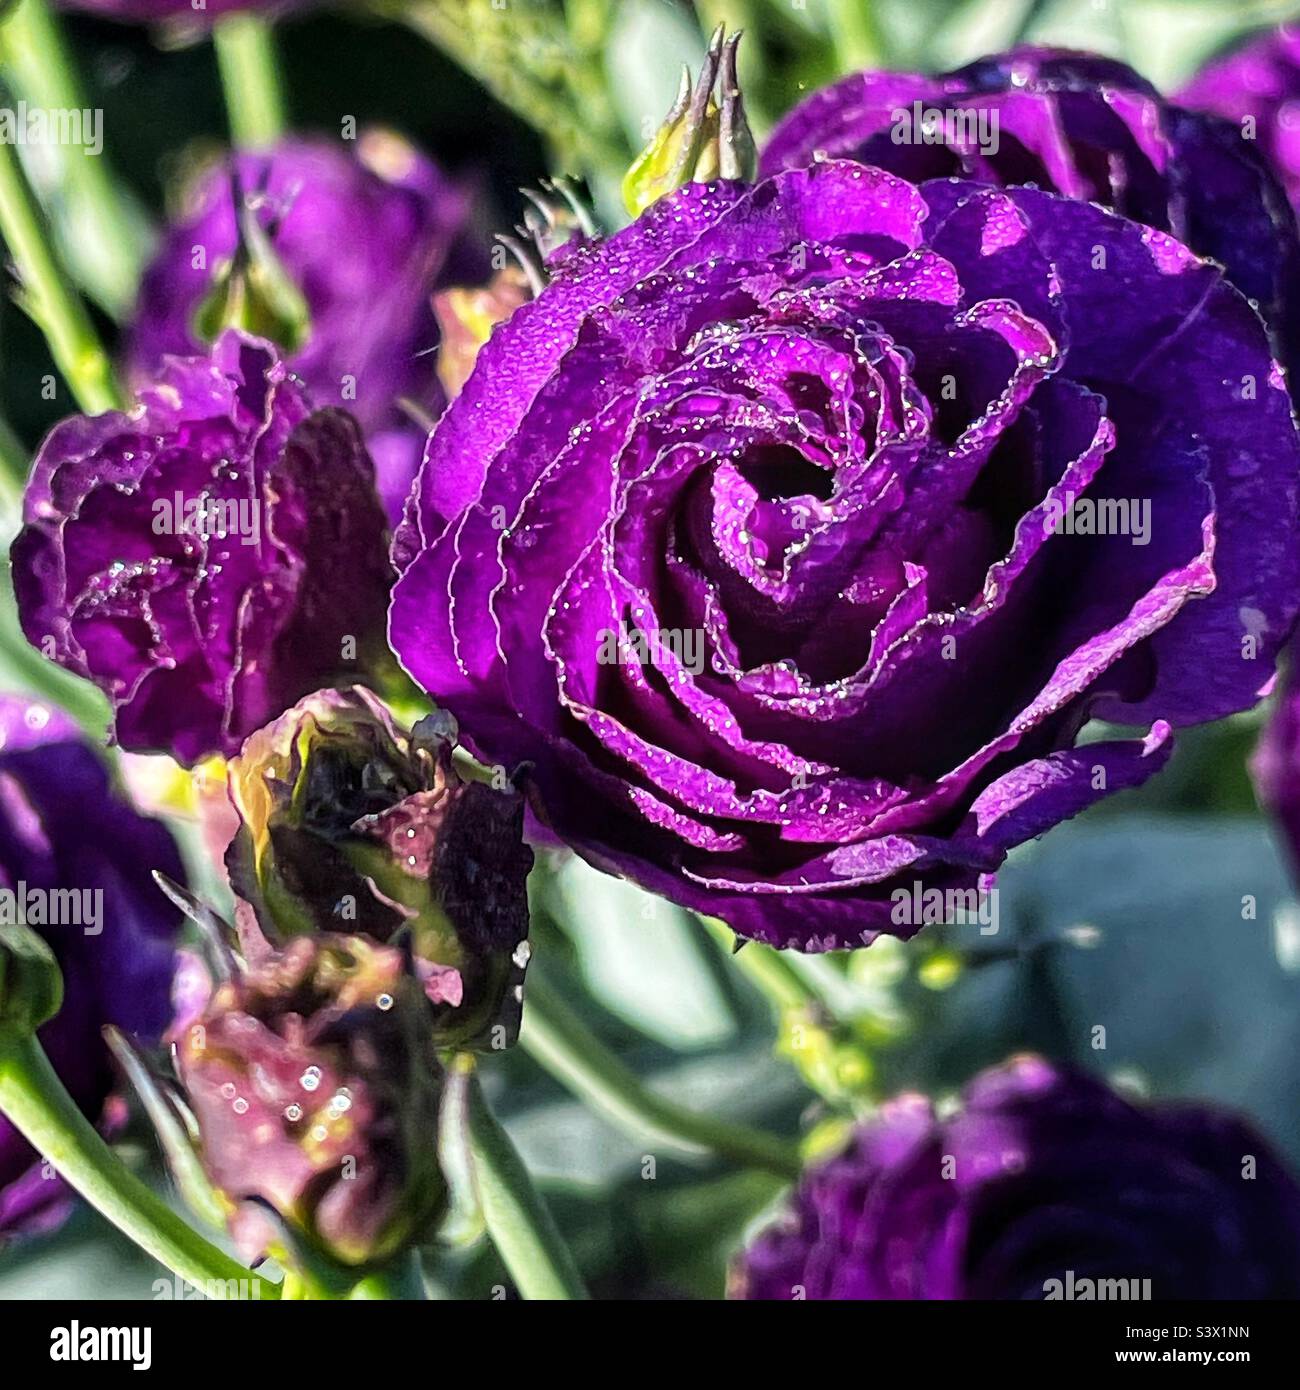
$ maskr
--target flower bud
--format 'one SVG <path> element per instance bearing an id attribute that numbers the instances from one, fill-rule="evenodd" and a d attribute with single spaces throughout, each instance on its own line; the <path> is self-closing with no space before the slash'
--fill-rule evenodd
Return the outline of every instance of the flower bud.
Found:
<path id="1" fill-rule="evenodd" d="M 29 1038 L 42 1025 L 58 1013 L 63 997 L 62 976 L 52 950 L 42 937 L 24 924 L 0 925 L 0 1044 Z"/>
<path id="2" fill-rule="evenodd" d="M 307 301 L 273 247 L 270 234 L 259 221 L 243 191 L 237 168 L 231 175 L 237 238 L 233 254 L 216 268 L 213 285 L 198 304 L 192 323 L 195 338 L 212 345 L 226 329 L 233 328 L 268 340 L 290 355 L 299 351 L 310 336 L 311 320 Z"/>
<path id="3" fill-rule="evenodd" d="M 225 856 L 233 887 L 256 911 L 267 934 L 295 935 L 343 929 L 360 932 L 382 943 L 408 938 L 433 1014 L 435 1040 L 439 1046 L 505 1046 L 517 1035 L 523 974 L 528 957 L 526 880 L 533 856 L 522 840 L 523 804 L 518 792 L 463 779 L 452 765 L 453 740 L 435 716 L 406 733 L 368 690 L 319 691 L 252 736 L 230 766 L 230 792 L 242 824 Z"/>
<path id="4" fill-rule="evenodd" d="M 741 35 L 738 30 L 725 40 L 722 25 L 715 31 L 697 81 L 692 89 L 689 72 L 684 68 L 677 98 L 657 133 L 629 169 L 622 184 L 625 206 L 634 218 L 661 197 L 690 182 L 710 182 L 720 179 L 753 181 L 758 161 L 736 73 L 736 52 Z M 712 95 L 720 74 L 720 104 Z"/>
<path id="5" fill-rule="evenodd" d="M 197 1126 L 202 1164 L 228 1214 L 228 1224 L 242 1255 L 252 1260 L 265 1253 L 292 1264 L 358 1267 L 385 1262 L 422 1235 L 444 1206 L 446 1191 L 435 1142 L 442 1079 L 427 1025 L 427 1005 L 403 951 L 360 938 L 331 934 L 294 940 L 282 950 L 268 950 L 215 989 L 201 1013 L 180 1027 L 175 1041 L 178 1075 Z"/>

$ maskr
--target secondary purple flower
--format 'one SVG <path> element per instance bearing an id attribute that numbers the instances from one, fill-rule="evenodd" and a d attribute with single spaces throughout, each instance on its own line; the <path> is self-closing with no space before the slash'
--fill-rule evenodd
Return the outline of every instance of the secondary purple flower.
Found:
<path id="1" fill-rule="evenodd" d="M 528 763 L 553 827 L 590 860 L 766 941 L 810 949 L 860 945 L 881 930 L 911 935 L 915 884 L 967 894 L 1018 844 L 1157 769 L 1169 754 L 1168 730 L 1252 705 L 1297 614 L 1299 449 L 1284 385 L 1259 317 L 1220 272 L 1171 238 L 1089 204 L 1026 188 L 999 190 L 951 179 L 916 185 L 852 161 L 826 161 L 756 184 L 691 185 L 659 201 L 624 232 L 571 253 L 550 286 L 496 330 L 430 441 L 401 553 L 413 557 L 395 588 L 389 637 L 406 668 L 458 719 L 463 742 L 490 764 Z M 1146 739 L 1073 745 L 1090 716 L 1151 726 Z"/>
<path id="2" fill-rule="evenodd" d="M 188 26 L 208 26 L 224 15 L 242 11 L 256 11 L 270 15 L 280 15 L 293 11 L 309 8 L 320 0 L 200 0 L 126 0 L 60 0 L 62 8 L 81 11 L 125 21 L 138 22 L 174 22 Z"/>
<path id="3" fill-rule="evenodd" d="M 232 332 L 222 337 L 209 358 L 168 358 L 131 412 L 65 420 L 50 433 L 37 455 L 25 498 L 24 527 L 12 548 L 14 583 L 24 633 L 43 653 L 100 686 L 114 705 L 116 738 L 126 749 L 168 751 L 187 765 L 215 752 L 234 753 L 244 737 L 313 689 L 382 661 L 383 613 L 391 574 L 385 552 L 385 521 L 374 493 L 372 468 L 355 421 L 338 409 L 312 411 L 300 385 L 267 344 Z"/>
<path id="4" fill-rule="evenodd" d="M 951 175 L 1000 186 L 1025 184 L 1102 204 L 1134 220 L 1170 233 L 1202 256 L 1220 261 L 1236 288 L 1257 302 L 1276 333 L 1287 365 L 1300 366 L 1300 243 L 1286 195 L 1256 145 L 1243 140 L 1239 126 L 1170 104 L 1149 83 L 1123 64 L 1096 55 L 1024 46 L 940 75 L 872 71 L 853 75 L 805 99 L 777 126 L 762 157 L 764 173 L 807 164 L 819 155 L 853 158 L 917 181 Z"/>
<path id="5" fill-rule="evenodd" d="M 265 326 L 253 330 L 279 343 L 317 405 L 339 405 L 357 418 L 367 436 L 388 514 L 396 519 L 418 463 L 425 431 L 405 411 L 435 419 L 444 402 L 435 367 L 438 330 L 429 295 L 451 279 L 477 280 L 481 268 L 465 236 L 468 196 L 408 143 L 387 131 L 370 131 L 352 144 L 292 136 L 268 151 L 243 153 L 207 171 L 187 192 L 183 216 L 169 231 L 144 277 L 127 341 L 127 361 L 133 380 L 150 380 L 164 355 L 203 352 L 201 308 L 224 276 L 229 278 L 240 237 L 237 198 L 241 197 L 279 270 L 306 302 L 305 338 L 292 343 Z"/>
<path id="6" fill-rule="evenodd" d="M 230 1228 L 247 1259 L 267 1252 L 352 1266 L 384 1261 L 421 1234 L 444 1204 L 446 1192 L 436 1146 L 441 1073 L 429 1033 L 426 1001 L 417 979 L 406 970 L 402 951 L 359 937 L 324 934 L 295 940 L 280 951 L 264 952 L 216 989 L 198 1016 L 181 1021 L 176 1031 L 178 1073 L 199 1130 L 201 1156 L 209 1178 L 228 1207 Z"/>
<path id="7" fill-rule="evenodd" d="M 1256 142 L 1282 180 L 1293 203 L 1300 201 L 1300 26 L 1283 25 L 1234 52 L 1205 66 L 1176 99 L 1188 107 L 1215 113 L 1235 125 L 1239 140 Z"/>
<path id="8" fill-rule="evenodd" d="M 732 1294 L 739 1298 L 781 1300 L 1154 1298 L 1231 1299 L 1300 1297 L 1300 1188 L 1249 1126 L 1222 1112 L 1185 1104 L 1135 1106 L 1095 1080 L 1027 1056 L 986 1072 L 966 1087 L 961 1111 L 945 1120 L 918 1094 L 899 1097 L 858 1130 L 846 1153 L 807 1172 L 783 1219 L 755 1239 L 734 1270 Z"/>
<path id="9" fill-rule="evenodd" d="M 62 714 L 21 696 L 0 696 L 0 921 L 24 920 L 49 943 L 61 967 L 64 989 L 63 1007 L 37 1035 L 69 1092 L 89 1119 L 100 1121 L 115 1081 L 101 1029 L 111 1023 L 145 1044 L 156 1042 L 170 1021 L 169 991 L 177 916 L 150 879 L 155 868 L 180 881 L 184 875 L 177 849 L 162 823 L 141 817 L 111 789 L 103 763 Z M 0 1235 L 51 1226 L 66 1212 L 71 1195 L 60 1180 L 46 1176 L 35 1152 L 0 1115 Z"/>

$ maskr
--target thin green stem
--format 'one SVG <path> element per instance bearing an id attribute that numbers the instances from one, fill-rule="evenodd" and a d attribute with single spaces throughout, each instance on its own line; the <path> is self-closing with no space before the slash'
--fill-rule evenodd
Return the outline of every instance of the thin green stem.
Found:
<path id="1" fill-rule="evenodd" d="M 239 148 L 263 148 L 272 144 L 281 136 L 285 127 L 285 111 L 272 30 L 266 20 L 252 13 L 237 13 L 224 18 L 213 27 L 213 38 L 233 143 Z"/>
<path id="2" fill-rule="evenodd" d="M 56 704 L 73 718 L 92 742 L 101 745 L 106 741 L 110 711 L 105 697 L 89 682 L 68 672 L 43 656 L 23 635 L 17 615 L 11 575 L 5 572 L 0 578 L 0 654 L 9 686 L 29 691 L 37 698 Z M 8 524 L 16 528 L 16 518 Z"/>
<path id="3" fill-rule="evenodd" d="M 569 34 L 579 52 L 595 52 L 601 47 L 607 37 L 612 20 L 613 10 L 611 0 L 564 0 L 564 10 Z"/>
<path id="4" fill-rule="evenodd" d="M 1047 7 L 1046 0 L 1030 0 L 1025 6 L 1017 24 L 1015 32 L 1007 47 L 1020 45 L 1029 41 L 1031 34 Z"/>
<path id="5" fill-rule="evenodd" d="M 57 208 L 60 251 L 79 281 L 100 306 L 117 319 L 130 310 L 150 240 L 149 219 L 116 177 L 103 151 L 102 112 L 89 106 L 60 24 L 46 0 L 20 0 L 0 25 L 0 58 L 6 82 L 35 109 L 63 114 L 81 123 L 79 142 L 44 142 L 37 190 L 50 208 Z"/>
<path id="6" fill-rule="evenodd" d="M 530 977 L 520 1044 L 540 1065 L 576 1095 L 617 1126 L 633 1134 L 653 1138 L 687 1154 L 712 1153 L 738 1163 L 794 1178 L 801 1168 L 797 1145 L 747 1126 L 733 1124 L 688 1109 L 653 1092 L 572 1015 L 540 978 Z"/>
<path id="7" fill-rule="evenodd" d="M 410 1251 L 385 1269 L 372 1272 L 355 1286 L 348 1297 L 353 1300 L 425 1301 L 426 1295 L 423 1274 L 418 1253 Z"/>
<path id="8" fill-rule="evenodd" d="M 837 66 L 842 75 L 881 66 L 884 55 L 883 45 L 873 10 L 873 0 L 825 0 L 828 23 Z"/>
<path id="9" fill-rule="evenodd" d="M 279 1287 L 264 1280 L 206 1241 L 121 1163 L 75 1105 L 36 1039 L 29 1038 L 0 1044 L 0 1109 L 26 1138 L 85 1199 L 133 1241 L 179 1277 L 213 1297 L 278 1298 Z"/>
<path id="10" fill-rule="evenodd" d="M 5 551 L 21 524 L 22 506 L 29 455 L 5 418 L 0 417 L 0 545 Z"/>
<path id="11" fill-rule="evenodd" d="M 586 175 L 621 175 L 632 155 L 623 138 L 590 54 L 574 54 L 567 29 L 543 27 L 555 17 L 529 10 L 525 24 L 517 10 L 495 11 L 483 1 L 451 7 L 438 0 L 411 0 L 398 6 L 391 0 L 370 0 L 373 13 L 398 19 L 446 54 L 502 103 L 548 139 L 562 163 L 575 162 Z"/>
<path id="12" fill-rule="evenodd" d="M 708 922 L 708 926 L 717 941 L 730 955 L 735 966 L 778 1011 L 816 1006 L 819 1001 L 805 980 L 781 952 L 756 942 L 744 943 L 739 951 L 734 950 L 735 935 L 720 923 Z"/>
<path id="13" fill-rule="evenodd" d="M 465 1122 L 472 1163 L 473 1177 L 487 1230 L 510 1275 L 524 1298 L 531 1300 L 583 1300 L 587 1295 L 582 1279 L 548 1209 L 533 1184 L 522 1158 L 486 1102 L 476 1076 L 466 1071 L 467 1059 L 458 1059 L 467 1090 Z"/>
<path id="14" fill-rule="evenodd" d="M 869 1086 L 875 1071 L 873 1056 L 861 1031 L 850 985 L 825 957 L 778 950 L 761 943 L 749 942 L 736 952 L 737 935 L 722 922 L 704 917 L 703 922 L 717 944 L 768 1003 L 778 1024 L 777 1053 L 791 1062 L 809 1087 L 835 1106 L 855 1103 Z"/>
<path id="15" fill-rule="evenodd" d="M 120 399 L 109 358 L 100 342 L 84 304 L 69 283 L 53 249 L 43 217 L 33 197 L 15 151 L 12 145 L 0 142 L 0 230 L 18 270 L 21 283 L 20 302 L 44 333 L 55 362 L 84 411 L 99 413 L 119 407 Z"/>

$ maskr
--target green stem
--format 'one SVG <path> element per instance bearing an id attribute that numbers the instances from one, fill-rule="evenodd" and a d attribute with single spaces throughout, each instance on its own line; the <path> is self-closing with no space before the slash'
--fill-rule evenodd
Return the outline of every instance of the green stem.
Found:
<path id="1" fill-rule="evenodd" d="M 591 54 L 574 54 L 567 29 L 544 27 L 555 18 L 539 8 L 529 7 L 525 24 L 517 10 L 493 11 L 484 2 L 451 8 L 438 0 L 410 0 L 396 7 L 391 0 L 371 0 L 370 8 L 378 15 L 398 19 L 448 56 L 501 102 L 548 139 L 562 163 L 576 162 L 585 174 L 622 174 L 632 154 L 622 138 Z M 549 82 L 538 70 L 549 66 L 562 76 Z"/>
<path id="2" fill-rule="evenodd" d="M 233 143 L 239 148 L 263 148 L 272 144 L 281 136 L 285 127 L 285 110 L 271 26 L 258 15 L 237 12 L 221 20 L 214 26 L 213 37 Z"/>
<path id="3" fill-rule="evenodd" d="M 21 283 L 20 302 L 44 333 L 56 363 L 83 410 L 94 415 L 117 407 L 121 404 L 110 361 L 102 346 L 83 303 L 68 282 L 52 248 L 45 222 L 33 197 L 13 146 L 0 142 L 0 230 L 18 270 Z"/>
<path id="4" fill-rule="evenodd" d="M 778 1011 L 814 1007 L 819 1001 L 807 983 L 781 952 L 756 942 L 746 943 L 738 952 L 734 951 L 734 934 L 720 924 L 708 923 L 712 932 L 730 954 L 736 967 Z"/>
<path id="5" fill-rule="evenodd" d="M 713 939 L 769 1004 L 778 1024 L 777 1051 L 795 1066 L 805 1083 L 835 1107 L 855 1102 L 874 1074 L 874 1060 L 858 1028 L 849 984 L 827 958 L 777 950 L 762 943 L 748 942 L 736 953 L 737 936 L 719 920 L 702 918 Z"/>
<path id="6" fill-rule="evenodd" d="M 21 525 L 23 499 L 28 466 L 28 453 L 5 418 L 0 417 L 0 546 L 5 552 Z"/>
<path id="7" fill-rule="evenodd" d="M 48 111 L 83 113 L 82 141 L 78 144 L 50 142 L 43 145 L 41 171 L 32 171 L 45 205 L 58 208 L 59 245 L 64 258 L 95 301 L 116 319 L 129 312 L 151 237 L 148 218 L 119 182 L 102 151 L 102 129 L 96 127 L 94 140 L 84 128 L 85 112 L 100 120 L 103 114 L 89 107 L 59 22 L 45 0 L 20 0 L 0 25 L 0 58 L 7 81 L 33 107 Z"/>
<path id="8" fill-rule="evenodd" d="M 35 1037 L 0 1044 L 0 1110 L 81 1196 L 151 1256 L 190 1284 L 218 1298 L 245 1296 L 266 1299 L 278 1298 L 279 1287 L 262 1279 L 205 1240 L 120 1162 L 73 1102 Z"/>
<path id="9" fill-rule="evenodd" d="M 11 574 L 0 575 L 0 659 L 4 666 L 7 686 L 31 692 L 35 698 L 49 701 L 71 715 L 92 742 L 101 746 L 106 742 L 110 713 L 106 698 L 89 682 L 68 672 L 43 656 L 23 636 L 17 614 Z"/>
<path id="10" fill-rule="evenodd" d="M 731 929 L 717 919 L 699 918 L 715 942 L 777 1011 L 801 1009 L 817 1011 L 830 1022 L 845 1027 L 851 1025 L 850 986 L 825 957 L 778 950 L 758 942 L 746 942 L 738 952 L 735 947 L 739 939 Z"/>
<path id="11" fill-rule="evenodd" d="M 587 1295 L 582 1279 L 546 1205 L 536 1190 L 518 1151 L 489 1108 L 476 1076 L 466 1071 L 467 1059 L 457 1059 L 466 1083 L 466 1125 L 474 1179 L 487 1230 L 510 1275 L 525 1300 L 583 1300 Z"/>
<path id="12" fill-rule="evenodd" d="M 688 1154 L 712 1153 L 743 1165 L 794 1178 L 801 1169 L 797 1145 L 746 1126 L 736 1125 L 690 1110 L 652 1092 L 582 1024 L 574 1018 L 540 978 L 529 979 L 521 1044 L 545 1070 L 614 1124 L 636 1135 L 649 1136 Z"/>
<path id="13" fill-rule="evenodd" d="M 882 66 L 884 51 L 879 31 L 873 12 L 873 0 L 826 0 L 827 18 L 837 67 L 842 75 Z"/>
<path id="14" fill-rule="evenodd" d="M 388 1267 L 371 1273 L 354 1287 L 348 1298 L 352 1300 L 424 1301 L 427 1297 L 419 1255 L 412 1250 Z"/>

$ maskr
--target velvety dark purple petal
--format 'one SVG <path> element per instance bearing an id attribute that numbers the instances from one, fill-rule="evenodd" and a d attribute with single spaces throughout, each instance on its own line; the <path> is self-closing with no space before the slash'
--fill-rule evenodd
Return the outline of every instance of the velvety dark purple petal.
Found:
<path id="1" fill-rule="evenodd" d="M 922 1096 L 900 1096 L 858 1129 L 844 1152 L 809 1169 L 780 1217 L 752 1241 L 734 1267 L 730 1295 L 750 1299 L 1051 1299 L 1103 1297 L 1092 1280 L 1121 1280 L 1128 1297 L 1221 1299 L 1294 1298 L 1300 1286 L 1300 1189 L 1255 1132 L 1231 1115 L 1184 1104 L 1138 1107 L 1095 1080 L 1032 1057 L 1021 1057 L 976 1077 L 963 1091 L 961 1108 L 941 1118 Z"/>
<path id="2" fill-rule="evenodd" d="M 526 764 L 548 825 L 589 861 L 774 945 L 824 950 L 918 929 L 894 917 L 894 894 L 917 882 L 966 892 L 988 883 L 1010 849 L 1160 769 L 1173 727 L 1249 706 L 1264 684 L 1300 605 L 1295 545 L 1299 443 L 1262 321 L 1220 271 L 1169 234 L 1040 190 L 942 179 L 921 185 L 855 163 L 825 159 L 743 189 L 682 190 L 615 238 L 576 249 L 554 284 L 486 344 L 464 394 L 430 439 L 389 633 L 403 665 L 458 718 L 466 745 L 494 765 Z M 1049 74 L 1063 129 L 1101 139 L 1121 110 L 1137 123 L 1124 137 L 1158 163 L 1173 156 L 1143 124 L 1152 93 L 1136 88 L 1109 118 L 1065 103 L 1083 68 L 1069 62 Z M 1075 746 L 1088 719 L 1103 712 L 1151 728 L 1146 739 Z M 1080 505 L 1110 521 L 1074 527 Z"/>
<path id="3" fill-rule="evenodd" d="M 25 527 L 12 546 L 14 584 L 24 633 L 42 652 L 98 684 L 114 705 L 116 738 L 130 749 L 169 751 L 185 763 L 236 750 L 243 738 L 309 691 L 378 660 L 390 572 L 386 556 L 385 518 L 375 492 L 373 470 L 355 421 L 337 409 L 312 412 L 300 385 L 267 344 L 231 332 L 219 340 L 208 358 L 168 358 L 132 412 L 67 421 L 53 429 L 36 457 L 25 500 Z M 214 509 L 211 523 L 198 524 L 198 504 Z"/>

